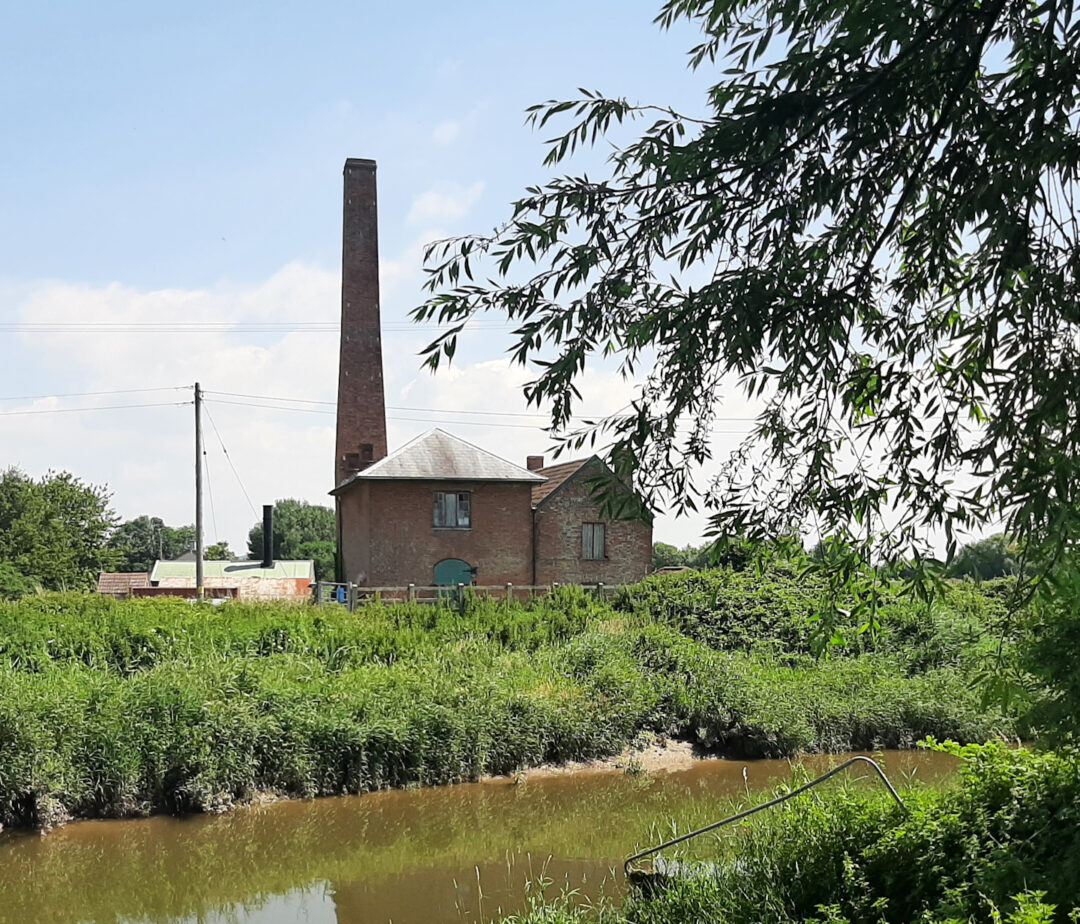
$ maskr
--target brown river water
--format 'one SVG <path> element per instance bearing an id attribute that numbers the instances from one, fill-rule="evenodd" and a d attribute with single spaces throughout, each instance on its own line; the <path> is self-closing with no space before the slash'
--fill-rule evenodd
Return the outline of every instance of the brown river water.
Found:
<path id="1" fill-rule="evenodd" d="M 720 818 L 791 778 L 792 766 L 788 761 L 701 760 L 684 769 L 635 775 L 615 770 L 529 776 L 525 782 L 497 779 L 471 784 L 246 807 L 229 814 L 77 822 L 43 835 L 11 832 L 0 835 L 0 923 L 10 924 L 175 922 L 179 924 L 413 924 L 417 922 L 485 922 L 521 909 L 546 881 L 548 896 L 574 889 L 583 901 L 623 895 L 622 860 L 636 850 Z M 955 760 L 945 755 L 910 751 L 874 754 L 896 785 L 909 780 L 941 781 L 955 772 Z M 852 755 L 819 755 L 801 759 L 806 773 L 816 775 Z M 844 773 L 821 787 L 844 786 L 869 771 L 857 765 L 845 784 Z"/>

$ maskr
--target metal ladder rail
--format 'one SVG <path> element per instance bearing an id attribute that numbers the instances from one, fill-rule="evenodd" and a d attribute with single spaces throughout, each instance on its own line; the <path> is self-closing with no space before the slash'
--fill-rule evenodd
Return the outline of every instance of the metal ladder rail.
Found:
<path id="1" fill-rule="evenodd" d="M 681 836 L 677 837 L 629 857 L 624 863 L 624 874 L 629 874 L 631 863 L 656 853 L 664 849 L 689 840 L 700 835 L 751 816 L 756 813 L 780 804 L 803 793 L 830 778 L 855 763 L 864 762 L 870 765 L 876 772 L 900 807 L 907 812 L 907 807 L 879 765 L 871 758 L 859 755 L 847 760 L 815 779 L 786 794 Z"/>

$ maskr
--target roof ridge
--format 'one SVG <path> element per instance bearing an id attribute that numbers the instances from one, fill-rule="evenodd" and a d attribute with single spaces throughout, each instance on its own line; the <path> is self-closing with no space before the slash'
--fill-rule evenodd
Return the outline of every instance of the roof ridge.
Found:
<path id="1" fill-rule="evenodd" d="M 589 462 L 598 457 L 596 453 L 590 456 L 578 459 L 570 460 L 563 462 L 559 462 L 541 467 L 538 471 L 543 471 L 549 469 L 553 469 L 573 465 L 581 466 Z"/>
<path id="2" fill-rule="evenodd" d="M 335 493 L 358 481 L 377 480 L 435 480 L 496 481 L 538 483 L 543 482 L 546 476 L 510 461 L 492 451 L 438 427 L 426 431 L 372 465 L 352 475 L 330 493 Z"/>

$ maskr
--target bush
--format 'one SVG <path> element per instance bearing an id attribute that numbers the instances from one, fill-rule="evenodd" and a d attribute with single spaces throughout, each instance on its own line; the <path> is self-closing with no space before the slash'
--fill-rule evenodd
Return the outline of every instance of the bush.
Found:
<path id="1" fill-rule="evenodd" d="M 9 600 L 17 600 L 36 591 L 36 584 L 21 573 L 13 564 L 0 560 L 0 601 Z"/>

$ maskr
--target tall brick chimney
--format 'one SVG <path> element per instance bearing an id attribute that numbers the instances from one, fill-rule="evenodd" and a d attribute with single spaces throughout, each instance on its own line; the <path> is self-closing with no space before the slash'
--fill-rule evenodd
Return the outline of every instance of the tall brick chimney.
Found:
<path id="1" fill-rule="evenodd" d="M 344 167 L 344 187 L 341 318 L 335 473 L 335 485 L 387 455 L 387 445 L 380 321 L 376 178 L 375 160 L 348 158 Z"/>

